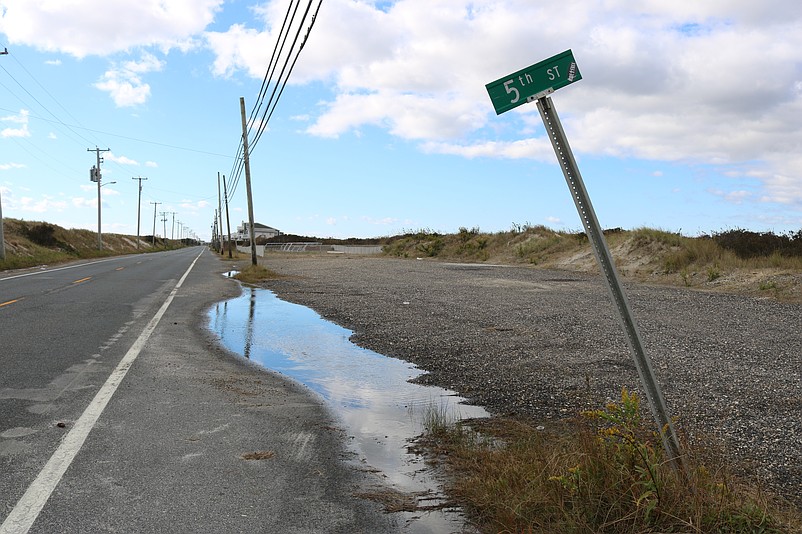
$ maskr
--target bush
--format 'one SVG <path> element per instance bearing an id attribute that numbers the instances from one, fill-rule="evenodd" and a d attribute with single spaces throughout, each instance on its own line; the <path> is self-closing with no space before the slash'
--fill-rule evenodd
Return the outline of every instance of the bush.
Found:
<path id="1" fill-rule="evenodd" d="M 756 232 L 740 229 L 736 229 L 714 234 L 712 238 L 720 247 L 733 251 L 740 259 L 747 259 L 761 257 L 769 257 L 776 254 L 788 257 L 802 257 L 802 229 L 795 234 L 777 235 L 771 232 Z"/>
<path id="2" fill-rule="evenodd" d="M 26 236 L 34 243 L 46 247 L 54 247 L 62 245 L 55 237 L 56 227 L 47 223 L 36 223 L 26 228 Z"/>

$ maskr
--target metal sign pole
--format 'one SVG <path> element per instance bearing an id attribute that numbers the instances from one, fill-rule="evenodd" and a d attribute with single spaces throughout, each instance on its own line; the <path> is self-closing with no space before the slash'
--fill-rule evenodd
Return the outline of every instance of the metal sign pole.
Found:
<path id="1" fill-rule="evenodd" d="M 552 102 L 548 95 L 537 99 L 538 108 L 565 178 L 607 284 L 611 297 L 619 312 L 619 317 L 625 332 L 641 382 L 646 391 L 650 408 L 659 428 L 663 446 L 672 464 L 677 468 L 682 467 L 680 446 L 659 385 L 654 375 L 650 360 L 644 350 L 639 331 L 625 294 L 619 280 L 613 260 L 572 152 Z"/>

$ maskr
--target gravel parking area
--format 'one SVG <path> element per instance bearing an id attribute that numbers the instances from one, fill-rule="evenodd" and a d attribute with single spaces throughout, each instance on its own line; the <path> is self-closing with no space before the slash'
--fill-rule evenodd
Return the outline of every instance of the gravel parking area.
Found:
<path id="1" fill-rule="evenodd" d="M 446 263 L 408 259 L 310 254 L 270 255 L 262 260 L 267 267 L 287 277 L 264 283 L 283 299 L 312 307 L 325 317 L 354 331 L 353 341 L 376 352 L 410 361 L 429 372 L 419 381 L 452 389 L 496 415 L 519 415 L 545 422 L 620 398 L 621 387 L 637 390 L 640 383 L 604 284 L 599 276 L 515 266 Z M 802 465 L 802 306 L 764 299 L 627 283 L 628 296 L 671 412 L 680 419 L 679 428 L 690 435 L 703 434 L 721 437 L 728 453 L 742 464 L 747 472 L 802 506 Z"/>

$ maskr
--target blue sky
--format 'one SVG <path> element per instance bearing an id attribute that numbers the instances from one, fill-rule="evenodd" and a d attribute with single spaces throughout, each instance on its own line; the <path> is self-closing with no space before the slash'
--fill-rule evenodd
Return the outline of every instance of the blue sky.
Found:
<path id="1" fill-rule="evenodd" d="M 484 84 L 571 48 L 584 78 L 552 95 L 603 227 L 655 227 L 693 235 L 732 228 L 786 232 L 802 229 L 802 12 L 794 0 L 641 1 L 619 0 L 540 2 L 529 0 L 403 0 L 395 1 L 325 0 L 287 87 L 251 157 L 256 220 L 289 233 L 333 237 L 373 237 L 424 228 L 450 233 L 462 226 L 497 232 L 525 222 L 574 231 L 582 228 L 534 103 L 496 116 Z M 241 134 L 239 96 L 253 107 L 290 1 L 214 0 L 0 0 L 0 57 L 0 188 L 3 216 L 97 229 L 97 188 L 88 178 L 96 146 L 104 149 L 102 207 L 104 232 L 136 234 L 137 176 L 144 176 L 141 208 L 143 236 L 153 231 L 153 209 L 168 213 L 167 234 L 172 235 L 172 216 L 204 239 L 209 237 L 217 201 L 217 172 L 231 178 Z M 231 199 L 231 226 L 248 219 L 243 177 Z"/>

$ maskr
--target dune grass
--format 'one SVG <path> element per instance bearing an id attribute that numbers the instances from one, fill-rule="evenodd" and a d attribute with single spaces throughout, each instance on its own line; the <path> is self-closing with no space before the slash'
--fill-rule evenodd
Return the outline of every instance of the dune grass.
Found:
<path id="1" fill-rule="evenodd" d="M 685 470 L 679 471 L 671 467 L 664 456 L 659 437 L 641 422 L 638 396 L 623 390 L 620 402 L 583 414 L 575 420 L 559 422 L 548 429 L 517 420 L 495 419 L 464 422 L 440 421 L 436 410 L 427 419 L 427 432 L 421 439 L 430 456 L 444 462 L 452 475 L 448 490 L 451 498 L 464 505 L 473 521 L 484 533 L 543 533 L 782 533 L 802 531 L 802 519 L 798 509 L 735 477 L 715 447 L 683 443 Z"/>

